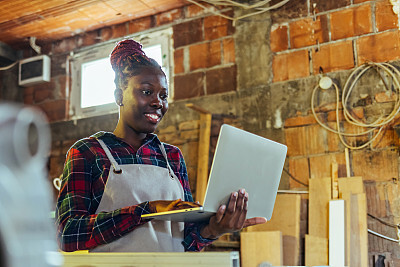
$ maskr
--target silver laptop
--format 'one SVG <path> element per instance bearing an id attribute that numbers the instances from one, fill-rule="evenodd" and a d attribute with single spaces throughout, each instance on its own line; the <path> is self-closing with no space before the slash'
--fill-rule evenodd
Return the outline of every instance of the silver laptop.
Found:
<path id="1" fill-rule="evenodd" d="M 142 215 L 143 218 L 150 218 L 162 220 L 192 222 L 205 221 L 215 214 L 221 204 L 228 204 L 231 192 L 236 192 L 243 187 L 249 195 L 247 218 L 258 217 L 264 217 L 270 220 L 272 215 L 277 192 L 286 156 L 287 147 L 281 144 L 242 130 L 229 125 L 224 124 L 221 128 L 212 164 L 203 206 L 194 208 L 155 213 Z"/>

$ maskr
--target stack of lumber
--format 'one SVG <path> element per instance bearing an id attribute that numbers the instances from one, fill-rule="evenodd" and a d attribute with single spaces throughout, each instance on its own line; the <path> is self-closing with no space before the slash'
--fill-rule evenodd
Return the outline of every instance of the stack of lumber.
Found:
<path id="1" fill-rule="evenodd" d="M 305 238 L 305 265 L 310 266 L 321 265 L 340 266 L 359 267 L 368 266 L 368 251 L 366 197 L 362 177 L 353 177 L 337 178 L 337 164 L 332 163 L 332 177 L 328 178 L 314 178 L 309 180 L 309 231 Z"/>
<path id="2" fill-rule="evenodd" d="M 300 195 L 294 194 L 278 194 L 275 203 L 273 216 L 270 221 L 265 224 L 249 227 L 241 233 L 240 249 L 241 253 L 241 266 L 246 267 L 253 267 L 258 266 L 262 263 L 267 262 L 275 266 L 294 266 L 299 264 L 300 248 L 300 209 L 301 199 Z"/>

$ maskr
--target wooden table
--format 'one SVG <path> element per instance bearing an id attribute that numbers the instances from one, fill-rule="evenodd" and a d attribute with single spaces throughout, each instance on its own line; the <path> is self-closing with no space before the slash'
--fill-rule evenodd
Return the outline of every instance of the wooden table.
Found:
<path id="1" fill-rule="evenodd" d="M 173 253 L 62 253 L 64 257 L 64 263 L 63 267 L 104 267 L 108 266 L 117 267 L 134 267 L 167 266 L 211 266 L 215 267 L 220 266 L 239 267 L 240 265 L 239 252 L 235 251 L 236 252 L 195 252 Z"/>

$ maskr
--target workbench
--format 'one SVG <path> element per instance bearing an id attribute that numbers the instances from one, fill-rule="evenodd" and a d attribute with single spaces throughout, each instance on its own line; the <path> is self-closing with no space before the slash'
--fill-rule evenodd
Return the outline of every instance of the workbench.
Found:
<path id="1" fill-rule="evenodd" d="M 63 267 L 114 267 L 134 267 L 167 266 L 175 267 L 184 266 L 189 266 L 238 267 L 240 266 L 239 252 L 235 251 L 236 252 L 204 252 L 162 253 L 61 253 L 64 257 L 64 263 Z"/>

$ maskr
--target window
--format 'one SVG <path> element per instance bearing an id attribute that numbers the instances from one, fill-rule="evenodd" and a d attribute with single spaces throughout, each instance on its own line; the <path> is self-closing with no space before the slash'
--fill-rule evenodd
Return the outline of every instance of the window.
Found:
<path id="1" fill-rule="evenodd" d="M 71 67 L 72 83 L 70 111 L 70 115 L 72 119 L 76 119 L 118 112 L 118 108 L 114 101 L 114 92 L 115 88 L 114 79 L 114 74 L 109 61 L 109 56 L 117 41 L 103 43 L 80 51 L 71 57 Z M 163 31 L 133 36 L 129 36 L 120 39 L 132 38 L 140 42 L 147 56 L 156 60 L 162 67 L 167 77 L 169 84 L 169 96 L 171 100 L 173 92 L 170 76 L 170 69 L 172 57 L 170 55 L 172 30 L 168 29 Z"/>

